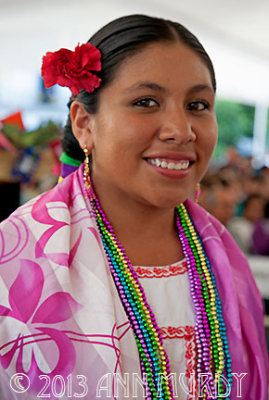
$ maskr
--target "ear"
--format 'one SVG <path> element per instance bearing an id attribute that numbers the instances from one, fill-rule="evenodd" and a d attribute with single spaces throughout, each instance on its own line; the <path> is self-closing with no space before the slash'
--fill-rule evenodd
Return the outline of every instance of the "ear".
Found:
<path id="1" fill-rule="evenodd" d="M 86 146 L 90 153 L 94 145 L 93 144 L 91 128 L 92 116 L 85 109 L 82 103 L 78 101 L 73 101 L 70 108 L 70 117 L 72 125 L 72 129 L 73 133 L 80 145 L 82 149 Z"/>

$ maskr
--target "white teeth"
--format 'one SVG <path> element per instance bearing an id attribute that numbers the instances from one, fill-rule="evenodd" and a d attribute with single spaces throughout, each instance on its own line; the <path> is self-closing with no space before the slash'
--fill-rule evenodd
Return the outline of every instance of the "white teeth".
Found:
<path id="1" fill-rule="evenodd" d="M 189 166 L 189 161 L 185 160 L 182 160 L 177 162 L 175 161 L 171 162 L 167 162 L 163 160 L 157 158 L 155 159 L 148 159 L 148 161 L 152 164 L 165 169 L 174 170 L 183 170 L 188 168 Z"/>
<path id="2" fill-rule="evenodd" d="M 175 169 L 175 164 L 173 162 L 169 162 L 171 163 L 168 163 L 168 169 Z"/>

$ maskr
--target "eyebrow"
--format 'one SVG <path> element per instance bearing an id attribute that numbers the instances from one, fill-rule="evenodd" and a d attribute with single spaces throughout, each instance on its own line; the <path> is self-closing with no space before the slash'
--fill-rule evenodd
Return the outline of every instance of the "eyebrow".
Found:
<path id="1" fill-rule="evenodd" d="M 205 84 L 200 84 L 196 85 L 194 87 L 190 88 L 189 92 L 192 93 L 194 93 L 202 91 L 209 91 L 214 93 L 214 91 L 213 87 L 210 86 Z"/>
<path id="2" fill-rule="evenodd" d="M 127 92 L 134 90 L 141 89 L 150 89 L 156 91 L 162 92 L 166 92 L 166 89 L 158 84 L 154 82 L 148 81 L 144 81 L 142 82 L 138 82 L 131 86 L 124 90 Z M 209 91 L 214 93 L 214 88 L 206 84 L 199 84 L 190 88 L 189 93 L 194 93 L 202 91 Z"/>
<path id="3" fill-rule="evenodd" d="M 165 92 L 166 90 L 165 88 L 161 86 L 156 83 L 149 81 L 144 81 L 142 82 L 138 82 L 135 84 L 129 87 L 125 90 L 127 92 L 138 89 L 149 89 L 161 92 Z"/>

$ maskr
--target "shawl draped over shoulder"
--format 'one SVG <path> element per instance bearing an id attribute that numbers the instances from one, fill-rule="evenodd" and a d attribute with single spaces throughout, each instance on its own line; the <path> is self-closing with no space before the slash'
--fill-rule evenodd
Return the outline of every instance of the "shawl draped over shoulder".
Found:
<path id="1" fill-rule="evenodd" d="M 35 399 L 43 394 L 50 398 L 82 398 L 90 400 L 96 398 L 96 388 L 101 377 L 109 373 L 120 372 L 120 347 L 111 287 L 112 282 L 108 265 L 89 202 L 84 195 L 82 167 L 70 175 L 54 188 L 22 206 L 0 225 L 0 396 L 3 400 L 22 399 Z M 202 241 L 215 276 L 222 304 L 229 342 L 233 373 L 237 374 L 230 398 L 237 398 L 240 379 L 242 386 L 241 398 L 248 400 L 267 400 L 268 364 L 263 321 L 263 310 L 260 296 L 246 260 L 228 232 L 218 221 L 198 205 L 188 199 L 185 203 Z"/>

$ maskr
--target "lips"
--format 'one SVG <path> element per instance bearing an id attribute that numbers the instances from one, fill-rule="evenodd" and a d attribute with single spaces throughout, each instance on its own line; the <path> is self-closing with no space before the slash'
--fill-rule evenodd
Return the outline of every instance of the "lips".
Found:
<path id="1" fill-rule="evenodd" d="M 192 164 L 196 163 L 196 157 L 194 154 L 190 153 L 163 152 L 159 153 L 151 154 L 144 158 L 148 165 L 149 165 L 158 173 L 163 176 L 167 178 L 174 179 L 182 179 L 188 176 L 191 170 Z"/>
<path id="2" fill-rule="evenodd" d="M 147 162 L 156 167 L 161 169 L 174 171 L 173 170 L 179 171 L 182 170 L 187 170 L 196 160 L 196 156 L 190 153 L 188 154 L 184 153 L 168 152 L 162 152 L 164 153 L 152 154 L 145 158 Z"/>

